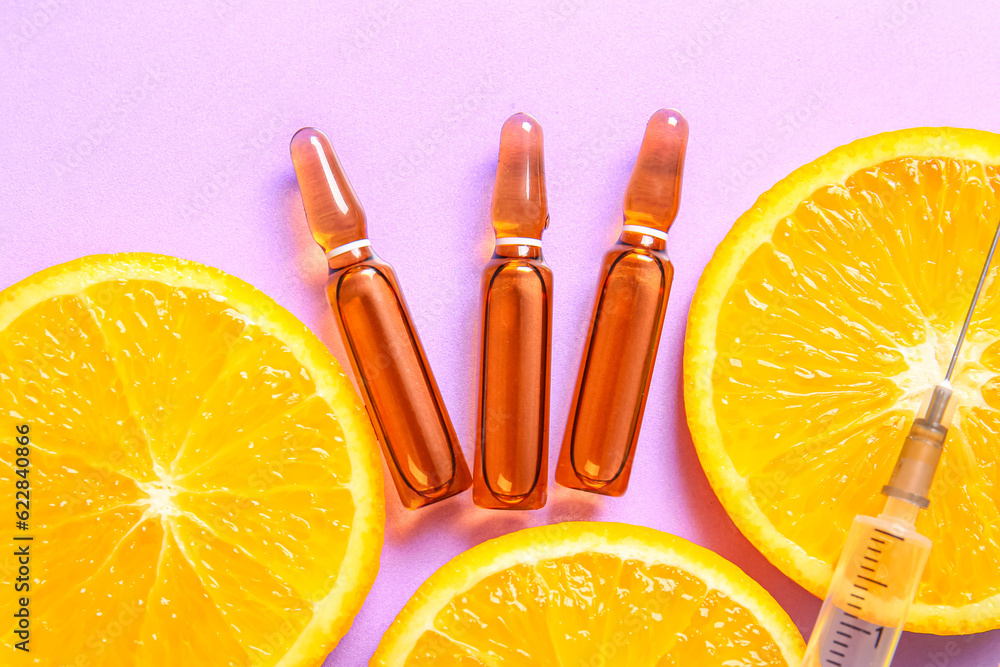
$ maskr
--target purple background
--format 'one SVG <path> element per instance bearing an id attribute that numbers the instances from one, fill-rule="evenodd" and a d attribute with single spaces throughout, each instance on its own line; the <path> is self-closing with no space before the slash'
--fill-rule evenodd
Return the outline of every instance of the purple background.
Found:
<path id="1" fill-rule="evenodd" d="M 323 293 L 325 261 L 307 233 L 286 145 L 296 128 L 312 124 L 328 132 L 368 213 L 371 236 L 378 253 L 395 266 L 460 437 L 471 462 L 480 271 L 492 249 L 488 213 L 501 123 L 514 111 L 532 112 L 544 127 L 551 226 L 545 236 L 545 256 L 555 275 L 551 461 L 557 458 L 601 257 L 618 233 L 622 193 L 647 119 L 659 107 L 683 110 L 692 125 L 683 200 L 669 245 L 677 272 L 630 489 L 622 499 L 597 498 L 551 486 L 549 506 L 538 512 L 510 514 L 475 509 L 470 494 L 414 514 L 402 510 L 391 489 L 381 573 L 353 628 L 326 664 L 358 666 L 368 660 L 386 626 L 421 582 L 448 559 L 476 543 L 522 527 L 571 519 L 617 520 L 656 527 L 705 545 L 735 562 L 771 592 L 807 634 L 820 603 L 776 570 L 744 539 L 721 508 L 701 471 L 685 424 L 681 395 L 681 361 L 686 312 L 699 274 L 733 221 L 766 189 L 799 165 L 855 138 L 902 127 L 945 124 L 1000 131 L 1000 106 L 996 105 L 998 5 L 907 0 L 807 3 L 760 0 L 660 4 L 557 0 L 542 3 L 458 2 L 301 2 L 214 0 L 186 3 L 88 3 L 42 0 L 4 3 L 0 31 L 3 174 L 0 178 L 0 287 L 56 263 L 93 253 L 143 249 L 198 260 L 247 279 L 291 309 L 345 360 Z M 1000 654 L 1000 632 L 962 638 L 905 635 L 894 665 L 994 666 Z"/>

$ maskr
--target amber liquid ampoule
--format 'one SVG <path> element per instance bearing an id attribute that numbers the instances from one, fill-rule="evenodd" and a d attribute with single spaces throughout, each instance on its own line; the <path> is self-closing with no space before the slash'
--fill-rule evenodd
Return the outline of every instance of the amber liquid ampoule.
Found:
<path id="1" fill-rule="evenodd" d="M 457 494 L 472 485 L 470 472 L 408 311 L 393 269 L 376 256 L 367 237 L 365 214 L 325 134 L 313 128 L 305 128 L 296 133 L 291 142 L 291 152 L 308 222 L 315 239 L 327 253 L 330 272 L 327 288 L 328 297 L 400 499 L 407 508 L 416 509 Z"/>
<path id="2" fill-rule="evenodd" d="M 563 486 L 613 496 L 624 494 L 628 483 L 674 271 L 666 252 L 667 232 L 677 213 L 688 132 L 687 122 L 678 111 L 662 108 L 650 118 L 624 198 L 624 225 L 618 244 L 605 255 L 597 296 L 556 473 L 556 481 Z"/>
<path id="3" fill-rule="evenodd" d="M 474 474 L 474 502 L 481 507 L 500 509 L 538 509 L 546 503 L 552 300 L 552 274 L 542 259 L 541 236 L 548 223 L 543 160 L 543 137 L 541 127 L 533 117 L 518 113 L 508 119 L 503 126 L 491 214 L 496 240 L 495 254 L 484 270 L 482 282 L 482 327 L 480 380 Z"/>

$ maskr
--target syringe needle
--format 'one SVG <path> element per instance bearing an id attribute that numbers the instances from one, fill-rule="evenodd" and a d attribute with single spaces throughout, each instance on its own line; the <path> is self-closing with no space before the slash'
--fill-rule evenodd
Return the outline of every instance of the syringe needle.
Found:
<path id="1" fill-rule="evenodd" d="M 977 284 L 962 327 L 959 334 L 945 377 L 945 381 L 950 381 L 952 375 L 958 359 L 962 346 L 981 292 L 988 274 L 991 263 L 1000 238 L 1000 222 L 998 222 L 997 228 L 995 233 Z"/>

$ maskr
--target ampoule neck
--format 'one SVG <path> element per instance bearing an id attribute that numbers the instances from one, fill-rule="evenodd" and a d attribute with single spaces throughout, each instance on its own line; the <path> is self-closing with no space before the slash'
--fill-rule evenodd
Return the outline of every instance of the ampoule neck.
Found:
<path id="1" fill-rule="evenodd" d="M 532 245 L 497 244 L 494 251 L 495 257 L 515 259 L 531 259 L 540 260 L 542 257 L 541 246 Z"/>
<path id="2" fill-rule="evenodd" d="M 650 229 L 638 228 L 626 221 L 618 241 L 623 244 L 647 250 L 661 252 L 666 252 L 667 246 L 666 235 Z"/>
<path id="3" fill-rule="evenodd" d="M 331 257 L 329 254 L 327 258 L 330 271 L 337 271 L 376 257 L 369 244 L 364 246 L 355 248 L 334 254 Z"/>

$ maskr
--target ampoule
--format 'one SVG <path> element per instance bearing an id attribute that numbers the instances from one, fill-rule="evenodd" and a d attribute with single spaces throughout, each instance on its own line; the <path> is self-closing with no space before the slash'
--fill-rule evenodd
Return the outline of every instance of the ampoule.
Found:
<path id="1" fill-rule="evenodd" d="M 682 171 L 688 135 L 687 120 L 674 109 L 661 109 L 650 118 L 624 198 L 624 223 L 618 245 L 606 254 L 556 473 L 557 482 L 566 487 L 614 496 L 622 495 L 627 487 L 674 271 L 666 252 L 667 233 L 678 211 Z"/>
<path id="2" fill-rule="evenodd" d="M 329 265 L 327 295 L 400 499 L 406 508 L 417 509 L 459 493 L 472 485 L 470 472 L 391 266 L 377 257 L 367 236 L 365 214 L 326 135 L 313 128 L 302 128 L 291 140 L 291 153 L 309 225 L 316 242 L 325 250 Z"/>
<path id="3" fill-rule="evenodd" d="M 473 496 L 477 506 L 499 509 L 538 509 L 546 503 L 552 300 L 552 274 L 542 259 L 541 236 L 548 223 L 543 160 L 543 136 L 541 127 L 532 116 L 518 112 L 503 124 L 491 216 L 496 238 L 495 253 L 482 274 L 482 331 Z"/>

